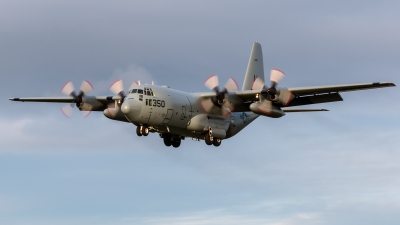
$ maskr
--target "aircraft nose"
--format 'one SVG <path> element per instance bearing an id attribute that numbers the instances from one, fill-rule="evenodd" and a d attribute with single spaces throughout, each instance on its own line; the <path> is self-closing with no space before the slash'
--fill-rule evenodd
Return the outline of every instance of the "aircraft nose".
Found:
<path id="1" fill-rule="evenodd" d="M 121 110 L 124 114 L 128 114 L 129 113 L 131 109 L 130 104 L 131 101 L 127 100 L 126 101 L 125 100 L 121 106 Z"/>
<path id="2" fill-rule="evenodd" d="M 131 98 L 127 98 L 123 103 L 121 106 L 121 110 L 125 115 L 130 114 L 140 114 L 141 110 L 141 106 L 140 102 L 136 100 Z"/>

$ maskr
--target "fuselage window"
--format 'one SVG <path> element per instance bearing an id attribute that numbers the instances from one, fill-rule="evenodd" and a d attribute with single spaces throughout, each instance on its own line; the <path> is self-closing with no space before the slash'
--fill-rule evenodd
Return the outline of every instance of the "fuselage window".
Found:
<path id="1" fill-rule="evenodd" d="M 139 101 L 143 101 L 143 95 L 139 95 Z"/>

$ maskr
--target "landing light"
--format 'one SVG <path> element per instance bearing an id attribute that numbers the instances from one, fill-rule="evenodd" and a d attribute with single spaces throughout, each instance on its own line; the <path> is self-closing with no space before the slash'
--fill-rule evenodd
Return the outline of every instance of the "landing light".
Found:
<path id="1" fill-rule="evenodd" d="M 259 94 L 256 94 L 256 98 L 258 99 L 259 98 Z"/>

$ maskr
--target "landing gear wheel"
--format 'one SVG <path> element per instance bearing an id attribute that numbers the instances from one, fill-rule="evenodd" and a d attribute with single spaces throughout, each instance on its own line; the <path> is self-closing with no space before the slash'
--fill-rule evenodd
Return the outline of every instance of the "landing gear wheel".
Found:
<path id="1" fill-rule="evenodd" d="M 168 135 L 167 135 L 163 137 L 164 143 L 167 147 L 171 146 L 172 144 L 172 140 L 170 136 Z"/>
<path id="2" fill-rule="evenodd" d="M 172 142 L 172 146 L 176 148 L 178 148 L 179 147 L 181 143 L 181 139 L 173 139 Z"/>
<path id="3" fill-rule="evenodd" d="M 214 138 L 213 145 L 217 147 L 221 145 L 222 140 L 219 138 Z"/>
<path id="4" fill-rule="evenodd" d="M 145 126 L 141 126 L 141 132 L 143 135 L 144 136 L 148 136 L 149 132 L 149 130 L 148 126 L 144 125 Z"/>
<path id="5" fill-rule="evenodd" d="M 212 145 L 214 141 L 214 138 L 209 134 L 211 133 L 206 133 L 204 137 L 205 143 L 208 145 Z"/>
<path id="6" fill-rule="evenodd" d="M 143 134 L 142 135 L 142 131 L 141 127 L 143 126 L 137 126 L 136 133 L 138 136 L 142 136 Z"/>

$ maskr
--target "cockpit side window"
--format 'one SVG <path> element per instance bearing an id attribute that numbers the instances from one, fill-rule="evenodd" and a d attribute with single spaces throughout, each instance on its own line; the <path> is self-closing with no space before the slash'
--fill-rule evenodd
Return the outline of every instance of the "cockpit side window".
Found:
<path id="1" fill-rule="evenodd" d="M 139 94 L 143 94 L 143 90 L 142 89 L 138 89 L 137 92 Z"/>
<path id="2" fill-rule="evenodd" d="M 131 93 L 137 93 L 137 89 L 132 89 Z"/>
<path id="3" fill-rule="evenodd" d="M 150 94 L 150 96 L 155 96 L 153 89 L 149 88 Z"/>

